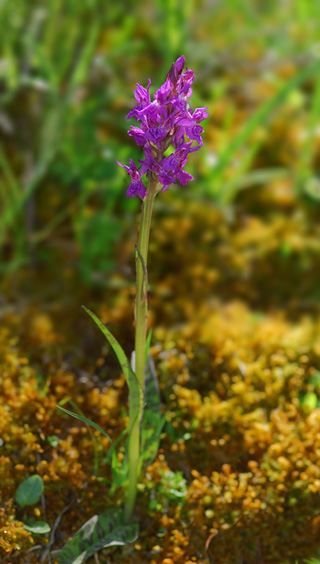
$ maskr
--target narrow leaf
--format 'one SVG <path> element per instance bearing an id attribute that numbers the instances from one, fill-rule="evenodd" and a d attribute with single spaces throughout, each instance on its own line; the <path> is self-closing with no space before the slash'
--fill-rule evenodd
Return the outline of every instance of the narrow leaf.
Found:
<path id="1" fill-rule="evenodd" d="M 90 424 L 85 423 L 87 429 L 91 439 L 94 453 L 94 466 L 93 471 L 96 476 L 98 475 L 99 463 L 99 452 L 98 450 L 96 437 L 92 431 Z M 75 411 L 75 413 L 83 417 L 85 417 L 83 413 L 76 403 L 71 399 L 69 398 L 65 398 L 65 399 L 60 401 L 60 406 L 62 406 L 68 401 L 71 405 Z"/>
<path id="2" fill-rule="evenodd" d="M 146 358 L 146 362 L 147 362 L 149 351 L 151 343 L 152 335 L 152 330 L 151 328 L 147 336 L 146 343 L 146 352 L 145 350 Z"/>
<path id="3" fill-rule="evenodd" d="M 152 357 L 148 355 L 145 374 L 145 403 L 141 427 L 141 450 L 140 461 L 141 469 L 143 469 L 153 462 L 156 456 L 159 446 L 161 432 L 166 418 L 162 416 L 162 414 L 159 387 Z"/>
<path id="4" fill-rule="evenodd" d="M 137 379 L 123 350 L 121 346 L 117 340 L 108 329 L 96 315 L 90 310 L 84 306 L 82 306 L 83 308 L 93 320 L 99 328 L 106 338 L 114 351 L 116 355 L 120 365 L 126 378 L 127 383 L 129 387 L 135 387 L 135 382 L 139 386 Z"/>
<path id="5" fill-rule="evenodd" d="M 20 484 L 15 493 L 15 499 L 18 504 L 23 507 L 36 503 L 40 498 L 44 488 L 43 479 L 38 475 L 33 475 Z"/>
<path id="6" fill-rule="evenodd" d="M 153 463 L 157 455 L 159 448 L 160 438 L 163 427 L 166 421 L 166 416 L 164 415 L 160 421 L 155 425 L 152 433 L 148 440 L 145 441 L 140 457 L 140 468 L 141 468 L 140 472 L 146 469 L 149 465 Z"/>
<path id="7" fill-rule="evenodd" d="M 128 429 L 124 429 L 116 439 L 115 439 L 102 460 L 104 464 L 105 463 L 108 464 L 112 459 L 113 453 L 115 452 L 118 445 L 128 432 Z"/>
<path id="8" fill-rule="evenodd" d="M 126 482 L 128 477 L 128 458 L 129 457 L 125 456 L 120 465 L 118 462 L 117 454 L 116 454 L 115 449 L 112 454 L 112 461 L 111 465 L 112 475 L 112 479 L 111 492 L 115 492 L 119 488 L 123 486 Z"/>
<path id="9" fill-rule="evenodd" d="M 132 369 L 130 364 L 121 346 L 105 325 L 101 321 L 93 312 L 84 306 L 81 307 L 87 312 L 97 325 L 108 341 L 115 353 L 125 376 L 127 384 L 129 388 L 129 417 L 130 421 L 134 421 L 139 416 L 140 410 L 140 406 L 143 402 L 143 390 L 142 390 L 135 374 Z"/>
<path id="10" fill-rule="evenodd" d="M 56 407 L 60 410 L 73 417 L 93 427 L 102 433 L 105 437 L 109 439 L 110 443 L 112 441 L 110 437 L 99 425 L 85 417 L 78 414 L 70 411 L 58 405 Z"/>
<path id="11" fill-rule="evenodd" d="M 94 516 L 84 525 L 66 545 L 61 552 L 58 559 L 59 564 L 82 564 L 97 551 L 110 546 L 121 546 L 135 541 L 138 536 L 138 523 L 123 524 L 122 519 L 123 511 L 119 508 L 109 508 L 102 513 Z"/>
<path id="12" fill-rule="evenodd" d="M 160 392 L 154 363 L 151 355 L 148 355 L 146 364 L 145 375 L 145 384 L 144 397 L 146 406 L 144 415 L 154 421 L 154 417 L 160 420 L 161 416 L 161 409 Z"/>

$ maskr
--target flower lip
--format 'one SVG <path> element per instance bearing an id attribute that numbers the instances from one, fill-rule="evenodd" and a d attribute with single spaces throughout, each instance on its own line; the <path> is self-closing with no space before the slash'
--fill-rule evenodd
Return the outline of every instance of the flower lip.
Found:
<path id="1" fill-rule="evenodd" d="M 127 197 L 133 197 L 137 195 L 142 199 L 144 199 L 147 193 L 147 191 L 142 181 L 140 180 L 133 180 L 130 184 L 127 190 Z"/>

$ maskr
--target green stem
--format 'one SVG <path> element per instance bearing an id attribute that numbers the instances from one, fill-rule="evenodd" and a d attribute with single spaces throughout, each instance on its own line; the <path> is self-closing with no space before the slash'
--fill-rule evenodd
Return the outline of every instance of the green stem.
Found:
<path id="1" fill-rule="evenodd" d="M 139 414 L 143 412 L 143 395 L 145 371 L 145 354 L 147 330 L 147 265 L 149 238 L 152 213 L 154 201 L 157 191 L 157 186 L 158 182 L 154 180 L 150 180 L 146 196 L 143 202 L 142 207 L 141 223 L 137 248 L 138 252 L 136 258 L 136 291 L 135 314 L 135 373 L 140 386 Z M 131 430 L 128 453 L 129 461 L 129 476 L 124 509 L 124 519 L 127 523 L 130 519 L 134 508 L 137 491 L 139 459 L 140 455 L 140 417 L 136 417 L 135 421 L 129 421 L 129 427 Z"/>

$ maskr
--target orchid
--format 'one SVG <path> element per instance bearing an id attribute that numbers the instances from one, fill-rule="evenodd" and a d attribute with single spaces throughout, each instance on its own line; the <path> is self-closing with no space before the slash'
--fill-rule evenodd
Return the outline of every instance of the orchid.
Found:
<path id="1" fill-rule="evenodd" d="M 119 467 L 114 444 L 111 448 L 116 487 L 123 486 L 125 491 L 123 507 L 109 507 L 102 513 L 91 518 L 66 545 L 59 556 L 59 564 L 82 564 L 100 548 L 132 542 L 138 537 L 138 523 L 132 519 L 135 506 L 140 476 L 143 470 L 152 463 L 156 456 L 165 419 L 162 414 L 160 397 L 152 361 L 148 351 L 150 342 L 147 337 L 148 302 L 147 298 L 148 278 L 147 260 L 153 204 L 157 193 L 165 191 L 177 181 L 184 186 L 194 178 L 184 170 L 188 160 L 188 155 L 203 146 L 201 135 L 203 128 L 198 124 L 208 116 L 207 108 L 198 108 L 192 113 L 186 100 L 191 97 L 194 74 L 190 69 L 183 72 L 185 61 L 182 55 L 172 66 L 163 85 L 157 90 L 152 102 L 150 96 L 150 78 L 146 89 L 138 83 L 134 95 L 138 105 L 126 116 L 140 121 L 140 127 L 132 126 L 127 133 L 134 138 L 137 145 L 143 147 L 144 158 L 138 160 L 138 167 L 132 158 L 129 164 L 116 163 L 127 171 L 131 181 L 127 190 L 127 197 L 138 196 L 143 202 L 138 242 L 136 249 L 135 348 L 130 363 L 121 346 L 108 329 L 91 310 L 84 308 L 100 329 L 116 354 L 129 388 L 129 411 L 128 440 L 126 444 L 123 466 Z M 58 406 L 60 410 L 97 429 L 111 440 L 102 428 L 85 417 Z M 145 175 L 148 181 L 147 188 L 142 180 Z M 171 145 L 171 154 L 166 153 Z"/>
<path id="2" fill-rule="evenodd" d="M 137 195 L 143 200 L 147 194 L 147 189 L 141 179 L 145 175 L 148 180 L 156 181 L 163 186 L 157 187 L 156 192 L 164 191 L 177 181 L 184 186 L 194 178 L 183 169 L 188 161 L 188 154 L 200 148 L 203 144 L 201 136 L 204 130 L 199 124 L 208 116 L 207 108 L 196 108 L 192 114 L 187 100 L 193 95 L 191 86 L 194 80 L 194 72 L 188 69 L 183 72 L 185 60 L 182 55 L 172 66 L 163 85 L 155 92 L 153 102 L 150 97 L 150 88 L 151 82 L 150 78 L 146 89 L 138 83 L 134 95 L 138 105 L 128 113 L 127 118 L 134 118 L 140 123 L 140 127 L 132 125 L 127 134 L 135 139 L 136 145 L 144 147 L 145 160 L 138 160 L 141 165 L 140 173 L 130 162 L 130 167 L 117 163 L 126 169 L 132 180 L 127 192 L 127 197 L 133 197 Z M 171 155 L 166 158 L 165 153 L 171 144 L 175 150 Z M 194 140 L 198 145 L 193 145 Z"/>
<path id="3" fill-rule="evenodd" d="M 131 179 L 127 194 L 128 198 L 138 195 L 143 201 L 138 243 L 136 249 L 136 283 L 134 372 L 140 389 L 139 410 L 141 417 L 130 418 L 130 433 L 128 449 L 129 472 L 124 511 L 124 521 L 129 523 L 135 504 L 139 474 L 139 458 L 141 458 L 141 437 L 140 428 L 143 417 L 143 406 L 146 375 L 146 343 L 148 310 L 147 305 L 147 294 L 148 276 L 147 263 L 149 239 L 153 206 L 156 195 L 167 190 L 173 184 L 178 182 L 184 186 L 194 178 L 184 170 L 190 153 L 199 149 L 203 144 L 201 136 L 203 129 L 199 124 L 208 116 L 207 108 L 198 108 L 192 112 L 187 101 L 192 95 L 192 86 L 194 79 L 194 72 L 187 69 L 184 72 L 185 60 L 182 55 L 172 65 L 164 83 L 154 94 L 154 101 L 150 96 L 150 78 L 146 89 L 138 83 L 134 95 L 138 105 L 128 113 L 127 118 L 134 118 L 139 122 L 139 127 L 131 125 L 128 135 L 134 138 L 137 145 L 143 147 L 144 158 L 139 160 L 139 170 L 131 158 L 129 166 L 117 163 L 126 170 Z M 144 175 L 148 182 L 147 188 L 142 181 Z M 171 154 L 166 154 L 170 147 Z"/>

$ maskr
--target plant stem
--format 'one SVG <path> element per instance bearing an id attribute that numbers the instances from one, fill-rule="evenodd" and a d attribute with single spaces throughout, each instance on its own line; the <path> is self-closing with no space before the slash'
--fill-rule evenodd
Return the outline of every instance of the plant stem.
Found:
<path id="1" fill-rule="evenodd" d="M 142 416 L 144 396 L 143 398 L 146 355 L 145 350 L 146 346 L 147 324 L 147 288 L 148 284 L 147 277 L 147 261 L 150 229 L 153 206 L 158 182 L 154 180 L 150 180 L 145 199 L 143 200 L 140 230 L 137 249 L 136 264 L 136 290 L 135 313 L 135 373 L 140 386 L 139 412 Z M 141 417 L 137 417 L 134 421 L 129 421 L 129 428 L 131 429 L 128 452 L 129 476 L 124 509 L 124 519 L 127 523 L 130 519 L 134 508 L 137 492 L 138 474 L 140 451 L 140 421 Z"/>

